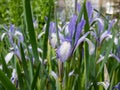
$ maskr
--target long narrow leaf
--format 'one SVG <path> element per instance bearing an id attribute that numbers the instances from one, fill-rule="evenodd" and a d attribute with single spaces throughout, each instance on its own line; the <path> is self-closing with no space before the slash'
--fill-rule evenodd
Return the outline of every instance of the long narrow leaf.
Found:
<path id="1" fill-rule="evenodd" d="M 28 30 L 30 41 L 32 48 L 35 60 L 36 60 L 35 63 L 35 64 L 39 65 L 38 64 L 37 62 L 39 61 L 39 58 L 37 49 L 37 45 L 36 40 L 35 33 L 33 25 L 32 17 L 30 4 L 30 0 L 23 0 L 23 2 L 24 14 L 26 25 L 26 26 Z"/>
<path id="2" fill-rule="evenodd" d="M 22 74 L 20 69 L 20 65 L 17 63 L 16 65 L 18 78 L 18 82 L 20 90 L 24 90 L 25 88 L 24 89 L 24 84 L 22 76 L 21 77 Z"/>
<path id="3" fill-rule="evenodd" d="M 6 77 L 5 73 L 2 72 L 2 70 L 0 70 L 0 80 L 4 87 L 8 90 L 16 90 L 15 86 L 14 86 L 8 77 Z"/>
<path id="4" fill-rule="evenodd" d="M 45 34 L 44 41 L 43 54 L 43 61 L 47 56 L 47 46 L 49 33 L 50 20 L 51 12 L 51 6 L 49 6 L 49 12 L 47 24 Z"/>

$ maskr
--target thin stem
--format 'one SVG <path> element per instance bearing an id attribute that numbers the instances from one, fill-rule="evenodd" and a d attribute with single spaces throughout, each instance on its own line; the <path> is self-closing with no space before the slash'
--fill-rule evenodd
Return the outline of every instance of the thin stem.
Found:
<path id="1" fill-rule="evenodd" d="M 59 90 L 62 90 L 62 85 L 63 77 L 62 79 L 63 75 L 63 61 L 62 63 L 59 59 L 58 61 L 58 65 L 59 73 Z"/>

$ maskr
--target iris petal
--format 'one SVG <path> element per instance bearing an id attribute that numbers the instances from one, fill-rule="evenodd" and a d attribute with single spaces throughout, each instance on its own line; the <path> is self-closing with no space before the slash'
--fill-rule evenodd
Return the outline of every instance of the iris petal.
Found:
<path id="1" fill-rule="evenodd" d="M 88 44 L 89 48 L 89 55 L 92 55 L 94 53 L 95 49 L 95 45 L 87 38 L 85 38 L 85 40 Z"/>
<path id="2" fill-rule="evenodd" d="M 69 31 L 70 35 L 70 37 L 73 37 L 75 30 L 76 23 L 77 19 L 77 16 L 74 14 L 70 21 L 69 25 L 68 26 Z"/>
<path id="3" fill-rule="evenodd" d="M 78 24 L 76 32 L 76 42 L 80 37 L 80 35 L 85 24 L 85 20 L 83 20 Z"/>
<path id="4" fill-rule="evenodd" d="M 57 52 L 57 55 L 58 59 L 59 58 L 61 62 L 63 62 L 68 59 L 71 53 L 72 48 L 70 42 L 66 41 L 64 41 L 57 50 L 56 54 Z"/>

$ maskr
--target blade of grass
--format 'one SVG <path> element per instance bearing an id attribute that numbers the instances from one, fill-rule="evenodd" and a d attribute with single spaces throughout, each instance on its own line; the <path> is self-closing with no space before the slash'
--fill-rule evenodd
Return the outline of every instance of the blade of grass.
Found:
<path id="1" fill-rule="evenodd" d="M 1 62 L 3 67 L 3 69 L 5 72 L 6 74 L 7 72 L 7 75 L 10 79 L 11 75 L 10 72 L 6 64 L 5 60 L 3 56 L 3 54 L 1 54 L 1 60 L 2 58 Z"/>
<path id="2" fill-rule="evenodd" d="M 25 76 L 27 82 L 28 88 L 30 86 L 30 82 L 28 69 L 27 63 L 25 57 L 24 52 L 22 46 L 22 44 L 20 44 L 20 48 L 22 61 L 22 64 Z"/>
<path id="3" fill-rule="evenodd" d="M 47 48 L 48 42 L 49 30 L 50 23 L 51 15 L 51 5 L 49 5 L 49 13 L 48 17 L 47 24 L 45 32 L 44 42 L 43 53 L 43 61 L 47 56 L 47 52 L 48 46 Z"/>
<path id="4" fill-rule="evenodd" d="M 33 80 L 31 87 L 31 90 L 34 90 L 35 86 L 36 88 L 37 79 L 39 75 L 40 67 L 40 62 L 38 66 L 35 74 Z"/>
<path id="5" fill-rule="evenodd" d="M 17 63 L 16 65 L 18 78 L 18 82 L 20 90 L 24 90 L 25 89 L 24 85 L 25 85 L 23 81 L 22 75 L 20 67 L 21 66 Z"/>
<path id="6" fill-rule="evenodd" d="M 37 48 L 37 44 L 36 40 L 35 33 L 33 25 L 32 17 L 30 4 L 30 0 L 23 0 L 24 16 L 25 20 L 27 29 L 28 31 L 29 36 L 30 40 L 30 43 L 32 47 L 33 53 L 35 60 L 35 64 L 38 65 L 39 58 Z"/>

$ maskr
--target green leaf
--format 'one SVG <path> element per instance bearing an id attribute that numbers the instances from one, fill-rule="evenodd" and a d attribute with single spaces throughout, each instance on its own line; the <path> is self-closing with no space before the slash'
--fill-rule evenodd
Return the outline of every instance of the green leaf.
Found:
<path id="1" fill-rule="evenodd" d="M 2 70 L 0 70 L 0 80 L 4 87 L 8 90 L 16 90 L 15 86 L 14 86 L 8 77 L 6 77 L 5 73 L 2 72 Z"/>
<path id="2" fill-rule="evenodd" d="M 34 76 L 31 88 L 31 90 L 34 90 L 35 86 L 36 88 L 37 79 L 39 75 L 40 67 L 40 62 L 37 68 L 36 72 Z"/>
<path id="3" fill-rule="evenodd" d="M 16 65 L 18 78 L 18 82 L 20 90 L 24 90 L 25 88 L 24 89 L 24 84 L 21 71 L 20 66 L 18 63 Z"/>
<path id="4" fill-rule="evenodd" d="M 7 66 L 4 58 L 2 54 L 1 55 L 1 59 L 2 57 L 1 64 L 2 62 L 3 69 L 5 72 L 6 74 L 7 72 L 7 75 L 10 79 L 11 75 L 10 72 Z"/>
<path id="5" fill-rule="evenodd" d="M 28 88 L 30 86 L 30 82 L 28 69 L 27 63 L 25 57 L 24 50 L 23 52 L 22 44 L 20 44 L 20 48 L 22 61 L 23 71 L 24 69 L 25 79 L 26 77 Z"/>
<path id="6" fill-rule="evenodd" d="M 48 42 L 49 30 L 50 23 L 51 11 L 51 4 L 49 7 L 49 12 L 47 24 L 45 34 L 44 41 L 43 54 L 43 61 L 47 56 L 47 52 L 48 46 L 47 48 Z"/>
<path id="7" fill-rule="evenodd" d="M 37 48 L 37 44 L 36 40 L 35 33 L 33 25 L 32 17 L 30 4 L 30 0 L 23 0 L 23 4 L 24 12 L 25 21 L 28 32 L 30 40 L 30 43 L 32 47 L 33 53 L 35 60 L 35 64 L 38 65 L 39 58 Z"/>

